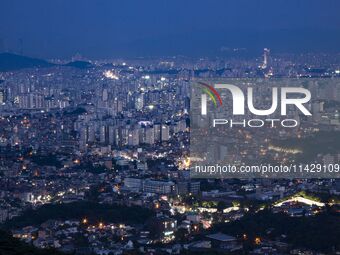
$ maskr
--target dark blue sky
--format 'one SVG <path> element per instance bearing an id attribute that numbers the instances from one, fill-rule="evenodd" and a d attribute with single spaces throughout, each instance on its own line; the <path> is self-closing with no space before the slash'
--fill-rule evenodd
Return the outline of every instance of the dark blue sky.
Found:
<path id="1" fill-rule="evenodd" d="M 222 0 L 61 0 L 1 0 L 0 7 L 0 50 L 7 49 L 18 52 L 21 46 L 20 39 L 22 39 L 23 50 L 25 55 L 49 58 L 54 57 L 69 57 L 77 53 L 92 58 L 177 55 L 201 56 L 228 54 L 227 48 L 243 47 L 247 48 L 249 54 L 260 52 L 263 47 L 270 47 L 275 52 L 298 52 L 307 51 L 340 52 L 340 0 Z"/>

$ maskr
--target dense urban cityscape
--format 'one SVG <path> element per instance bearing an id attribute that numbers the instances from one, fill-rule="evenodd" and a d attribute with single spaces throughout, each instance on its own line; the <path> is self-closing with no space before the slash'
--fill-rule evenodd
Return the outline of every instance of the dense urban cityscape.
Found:
<path id="1" fill-rule="evenodd" d="M 321 78 L 337 80 L 340 76 L 340 55 L 318 54 L 276 54 L 265 48 L 257 58 L 196 58 L 180 57 L 123 59 L 88 61 L 78 55 L 69 61 L 54 59 L 48 61 L 29 58 L 10 53 L 0 54 L 0 223 L 8 242 L 21 239 L 19 247 L 27 249 L 52 249 L 58 254 L 136 254 L 339 254 L 340 179 L 191 179 L 189 169 L 191 164 L 190 151 L 190 86 L 196 79 L 225 78 L 302 78 L 306 79 Z M 314 112 L 312 120 L 303 122 L 293 131 L 271 136 L 259 147 L 241 146 L 230 152 L 231 161 L 241 164 L 251 157 L 254 162 L 271 153 L 279 163 L 291 159 L 304 159 L 327 164 L 338 164 L 340 160 L 340 82 L 334 87 L 322 90 L 319 98 L 310 105 Z M 257 145 L 264 136 L 245 129 L 232 137 L 243 141 L 252 140 Z M 285 140 L 293 137 L 304 140 L 304 147 L 271 143 L 274 139 Z M 312 90 L 320 91 L 318 84 L 312 83 Z M 325 136 L 330 138 L 326 145 L 322 142 Z"/>

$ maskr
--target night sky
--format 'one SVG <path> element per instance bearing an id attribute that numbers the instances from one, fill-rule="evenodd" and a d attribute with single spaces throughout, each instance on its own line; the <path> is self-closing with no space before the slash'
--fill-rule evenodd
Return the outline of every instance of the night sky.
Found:
<path id="1" fill-rule="evenodd" d="M 0 0 L 0 51 L 22 52 L 26 55 L 47 58 L 68 58 L 77 53 L 90 58 L 185 55 L 190 56 L 219 56 L 231 54 L 233 48 L 245 48 L 248 55 L 260 53 L 264 47 L 270 47 L 272 51 L 280 53 L 289 52 L 340 52 L 340 0 L 205 0 L 68 0 Z"/>

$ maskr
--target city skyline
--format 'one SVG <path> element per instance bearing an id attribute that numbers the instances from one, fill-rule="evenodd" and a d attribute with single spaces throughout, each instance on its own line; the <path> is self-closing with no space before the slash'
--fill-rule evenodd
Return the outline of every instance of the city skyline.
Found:
<path id="1" fill-rule="evenodd" d="M 249 254 L 254 255 L 315 255 L 340 254 L 340 14 L 340 2 L 335 0 L 195 0 L 97 0 L 34 0 L 28 1 L 2 0 L 0 7 L 0 255 L 223 255 Z"/>

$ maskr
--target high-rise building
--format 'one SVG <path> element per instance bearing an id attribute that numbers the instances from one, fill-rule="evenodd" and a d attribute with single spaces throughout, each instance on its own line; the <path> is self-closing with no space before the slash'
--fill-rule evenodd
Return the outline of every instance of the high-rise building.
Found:
<path id="1" fill-rule="evenodd" d="M 131 146 L 138 146 L 139 144 L 139 129 L 135 128 L 136 129 L 129 130 L 128 139 L 128 145 Z"/>
<path id="2" fill-rule="evenodd" d="M 109 127 L 104 125 L 105 126 L 101 126 L 100 129 L 100 143 L 103 144 L 108 144 L 109 140 Z"/>
<path id="3" fill-rule="evenodd" d="M 138 110 L 139 111 L 143 109 L 144 105 L 144 93 L 140 93 L 140 94 L 136 96 L 135 102 L 135 106 L 136 110 Z"/>
<path id="4" fill-rule="evenodd" d="M 0 89 L 0 104 L 4 104 L 6 100 L 5 90 L 4 89 Z"/>
<path id="5" fill-rule="evenodd" d="M 154 140 L 156 143 L 161 141 L 161 125 L 159 124 L 154 124 L 153 128 L 154 130 Z"/>
<path id="6" fill-rule="evenodd" d="M 265 48 L 264 47 L 263 62 L 261 68 L 264 69 L 266 69 L 267 68 L 269 64 L 270 50 L 271 49 Z"/>
<path id="7" fill-rule="evenodd" d="M 102 94 L 102 99 L 105 103 L 108 99 L 108 90 L 107 89 L 103 89 Z"/>
<path id="8" fill-rule="evenodd" d="M 170 129 L 168 125 L 162 125 L 161 134 L 161 140 L 164 141 L 168 141 L 170 137 Z"/>
<path id="9" fill-rule="evenodd" d="M 147 127 L 145 130 L 145 143 L 147 144 L 151 144 L 151 145 L 155 143 L 155 137 L 154 128 L 150 127 Z"/>

